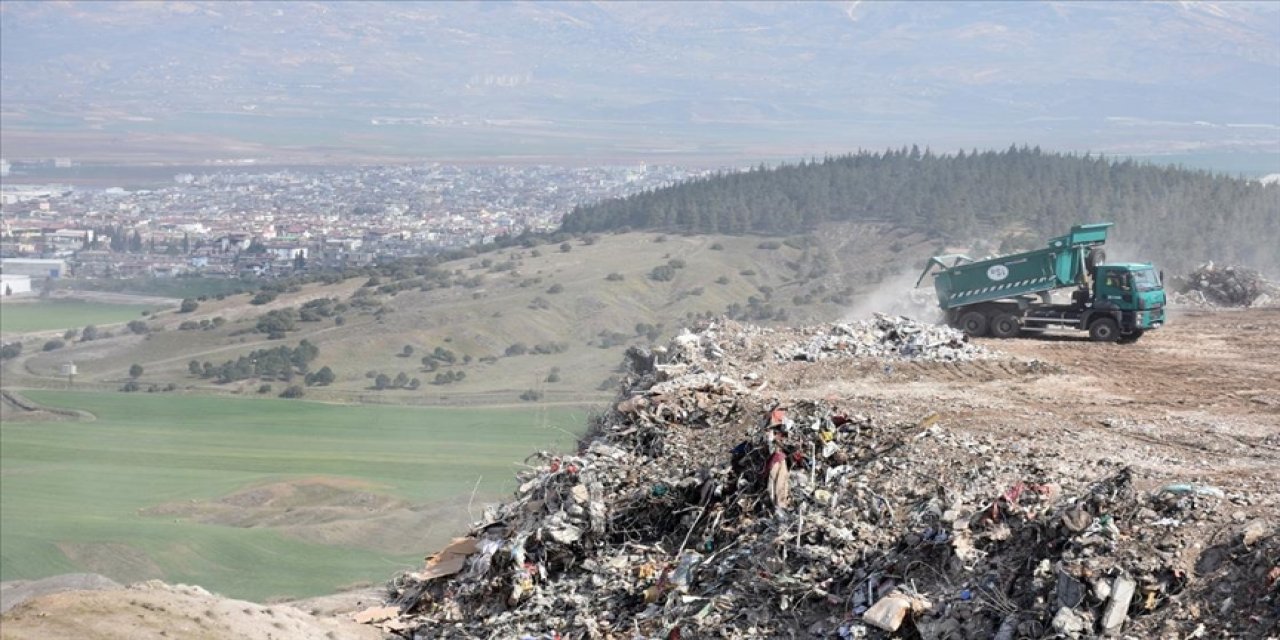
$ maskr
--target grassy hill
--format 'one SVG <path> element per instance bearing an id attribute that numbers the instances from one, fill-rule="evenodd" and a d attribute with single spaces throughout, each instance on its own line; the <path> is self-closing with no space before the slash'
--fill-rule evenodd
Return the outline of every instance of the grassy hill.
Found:
<path id="1" fill-rule="evenodd" d="M 491 253 L 442 265 L 455 285 L 426 291 L 416 287 L 392 293 L 376 293 L 389 279 L 370 287 L 362 277 L 331 285 L 311 284 L 261 305 L 250 304 L 248 294 L 203 302 L 194 313 L 161 312 L 148 319 L 152 333 L 79 343 L 45 354 L 34 341 L 23 356 L 9 364 L 9 386 L 61 387 L 58 366 L 72 360 L 79 366 L 76 387 L 113 391 L 124 383 L 131 363 L 143 365 L 142 387 L 169 385 L 193 390 L 255 394 L 263 382 L 256 379 L 220 384 L 188 373 L 190 360 L 218 364 L 258 349 L 297 344 L 303 338 L 320 348 L 312 370 L 328 365 L 337 376 L 333 385 L 307 388 L 308 398 L 376 403 L 504 405 L 522 402 L 520 395 L 534 389 L 545 402 L 595 401 L 610 397 L 614 388 L 602 385 L 614 372 L 627 345 L 663 340 L 697 318 L 729 314 L 760 321 L 806 322 L 839 318 L 874 293 L 875 284 L 899 271 L 913 272 L 937 246 L 923 236 L 881 224 L 828 225 L 821 233 L 796 237 L 658 235 L 651 233 L 626 233 L 572 241 L 566 249 L 556 244 Z M 341 326 L 331 317 L 302 323 L 276 341 L 252 329 L 260 315 L 326 297 L 352 305 L 362 300 L 366 307 L 344 310 Z M 420 379 L 419 389 L 374 390 L 370 371 Z M 426 372 L 420 359 L 438 348 L 451 350 L 459 362 Z M 557 351 L 549 354 L 505 355 L 514 344 Z M 215 320 L 225 319 L 218 328 L 179 330 L 180 324 Z M 461 381 L 439 385 L 431 383 L 443 372 L 466 373 Z M 272 395 L 283 389 L 285 382 L 272 380 Z"/>

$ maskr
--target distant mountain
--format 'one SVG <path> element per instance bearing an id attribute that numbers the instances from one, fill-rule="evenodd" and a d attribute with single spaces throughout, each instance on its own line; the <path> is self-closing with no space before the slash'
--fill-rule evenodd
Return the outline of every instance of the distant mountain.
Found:
<path id="1" fill-rule="evenodd" d="M 67 3 L 5 1 L 0 7 L 0 70 L 4 133 L 11 133 L 9 155 L 35 153 L 33 132 L 59 138 L 77 132 L 139 144 L 157 135 L 207 136 L 250 151 L 291 149 L 388 155 L 440 156 L 514 153 L 552 155 L 772 154 L 815 153 L 920 140 L 948 148 L 1001 145 L 1014 141 L 1122 152 L 1186 150 L 1206 147 L 1280 150 L 1280 12 L 1270 3 L 906 2 L 781 3 L 497 2 Z"/>

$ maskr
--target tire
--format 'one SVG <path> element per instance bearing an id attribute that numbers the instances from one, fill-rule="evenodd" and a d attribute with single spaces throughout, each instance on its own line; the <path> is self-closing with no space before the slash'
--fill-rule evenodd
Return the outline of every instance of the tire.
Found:
<path id="1" fill-rule="evenodd" d="M 1089 327 L 1089 335 L 1091 340 L 1098 342 L 1116 342 L 1120 337 L 1119 328 L 1117 323 L 1113 318 L 1107 317 L 1096 319 Z"/>
<path id="2" fill-rule="evenodd" d="M 984 314 L 978 311 L 970 311 L 961 316 L 959 323 L 959 328 L 971 337 L 981 337 L 987 335 L 988 331 L 988 319 Z"/>
<path id="3" fill-rule="evenodd" d="M 1087 271 L 1092 275 L 1095 271 L 1097 266 L 1105 262 L 1106 260 L 1106 254 L 1104 249 L 1099 247 L 1093 247 L 1086 256 L 1085 263 Z"/>
<path id="4" fill-rule="evenodd" d="M 1120 339 L 1120 342 L 1126 344 L 1135 342 L 1143 336 L 1145 332 L 1145 330 L 1138 329 Z"/>
<path id="5" fill-rule="evenodd" d="M 1021 332 L 1021 324 L 1018 318 L 1012 314 L 1008 313 L 1000 313 L 991 320 L 990 327 L 990 332 L 993 337 L 1005 339 L 1015 337 Z"/>

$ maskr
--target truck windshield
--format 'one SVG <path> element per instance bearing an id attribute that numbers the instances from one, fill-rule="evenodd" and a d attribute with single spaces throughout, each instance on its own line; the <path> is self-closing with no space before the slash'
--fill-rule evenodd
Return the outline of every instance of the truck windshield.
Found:
<path id="1" fill-rule="evenodd" d="M 1161 285 L 1154 270 L 1153 269 L 1137 270 L 1132 273 L 1133 281 L 1136 287 L 1140 291 L 1149 291 L 1159 289 Z"/>

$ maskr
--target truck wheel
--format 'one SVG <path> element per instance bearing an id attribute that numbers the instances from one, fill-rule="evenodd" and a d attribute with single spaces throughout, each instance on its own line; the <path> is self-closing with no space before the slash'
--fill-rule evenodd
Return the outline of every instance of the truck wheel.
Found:
<path id="1" fill-rule="evenodd" d="M 1114 319 L 1105 317 L 1095 320 L 1090 326 L 1089 331 L 1090 339 L 1099 342 L 1115 342 L 1120 338 L 1118 325 Z"/>
<path id="2" fill-rule="evenodd" d="M 1122 337 L 1120 340 L 1121 343 L 1131 343 L 1135 342 L 1143 336 L 1145 332 L 1145 330 L 1138 329 L 1127 335 Z"/>
<path id="3" fill-rule="evenodd" d="M 983 313 L 976 311 L 971 311 L 960 317 L 960 329 L 968 335 L 972 337 L 981 337 L 986 335 L 988 331 L 988 322 L 987 318 Z"/>
<path id="4" fill-rule="evenodd" d="M 1018 335 L 1021 328 L 1017 317 L 1012 314 L 1006 313 L 1002 313 L 995 316 L 990 325 L 991 334 L 995 337 L 1000 338 L 1011 338 Z"/>
<path id="5" fill-rule="evenodd" d="M 1090 250 L 1085 259 L 1087 271 L 1092 275 L 1095 271 L 1097 266 L 1104 263 L 1106 260 L 1106 254 L 1104 249 L 1100 247 L 1095 247 Z"/>

